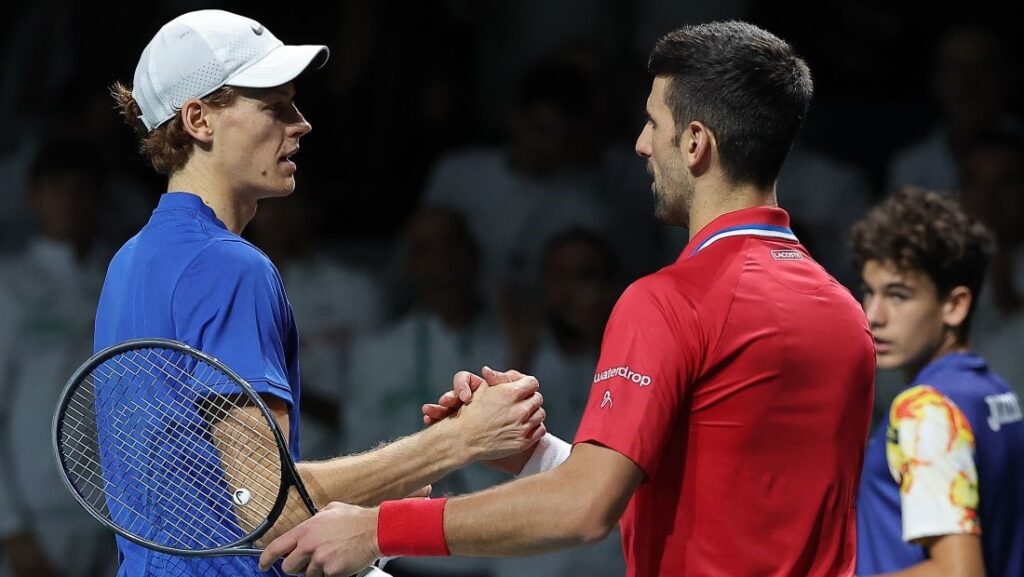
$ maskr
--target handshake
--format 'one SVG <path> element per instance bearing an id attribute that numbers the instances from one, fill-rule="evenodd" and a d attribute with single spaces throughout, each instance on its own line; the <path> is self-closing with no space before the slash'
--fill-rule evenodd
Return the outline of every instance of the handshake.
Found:
<path id="1" fill-rule="evenodd" d="M 479 376 L 468 371 L 460 371 L 453 377 L 453 388 L 441 396 L 435 404 L 422 405 L 423 423 L 428 426 L 448 427 L 451 435 L 450 442 L 462 447 L 467 453 L 467 459 L 485 461 L 491 466 L 514 475 L 519 474 L 531 455 L 535 446 L 546 434 L 545 420 L 546 416 L 537 379 L 514 370 L 499 372 L 484 366 Z"/>
<path id="2" fill-rule="evenodd" d="M 377 511 L 339 502 L 374 504 L 401 496 L 422 497 L 429 495 L 429 486 L 410 495 L 409 487 L 419 487 L 473 461 L 481 460 L 496 468 L 514 475 L 529 474 L 556 466 L 567 458 L 570 448 L 567 443 L 552 440 L 544 424 L 546 415 L 537 379 L 512 370 L 500 373 L 484 366 L 480 376 L 463 370 L 454 376 L 452 389 L 441 396 L 436 403 L 421 406 L 426 430 L 368 453 L 337 460 L 338 466 L 320 478 L 339 479 L 347 468 L 347 497 L 339 491 L 324 491 L 332 502 L 317 515 L 280 536 L 267 546 L 260 559 L 261 570 L 267 571 L 277 559 L 284 557 L 283 569 L 290 574 L 346 576 L 382 556 L 377 540 Z M 418 534 L 428 530 L 412 518 L 401 521 Z M 371 479 L 366 492 L 355 492 L 352 487 Z M 371 567 L 360 573 L 360 577 L 385 574 Z M 304 480 L 314 471 L 299 465 Z M 443 533 L 443 525 L 435 524 L 435 532 Z M 355 522 L 353 515 L 363 516 L 360 522 Z M 439 500 L 441 510 L 445 501 Z"/>

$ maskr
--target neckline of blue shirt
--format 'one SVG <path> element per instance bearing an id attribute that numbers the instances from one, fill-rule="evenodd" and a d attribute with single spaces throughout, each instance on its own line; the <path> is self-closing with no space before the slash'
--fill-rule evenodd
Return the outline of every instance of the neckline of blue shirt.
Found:
<path id="1" fill-rule="evenodd" d="M 933 375 L 945 370 L 954 369 L 960 369 L 977 370 L 985 368 L 987 364 L 985 360 L 973 352 L 969 351 L 947 353 L 939 358 L 934 360 L 923 368 L 914 379 L 914 383 L 920 383 L 925 381 Z"/>
<path id="2" fill-rule="evenodd" d="M 175 191 L 162 194 L 154 213 L 173 210 L 184 210 L 213 223 L 224 230 L 228 230 L 225 224 L 217 217 L 215 213 L 210 207 L 206 205 L 200 197 L 192 193 L 181 191 Z"/>

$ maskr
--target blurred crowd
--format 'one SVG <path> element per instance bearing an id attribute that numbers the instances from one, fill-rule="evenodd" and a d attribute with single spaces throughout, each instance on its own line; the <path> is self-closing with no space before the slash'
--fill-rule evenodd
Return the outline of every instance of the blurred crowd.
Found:
<path id="1" fill-rule="evenodd" d="M 116 80 L 131 81 L 137 55 L 162 22 L 200 6 L 225 8 L 262 20 L 288 43 L 328 43 L 333 53 L 324 70 L 298 82 L 297 104 L 314 127 L 296 158 L 298 189 L 291 198 L 263 203 L 244 235 L 268 254 L 282 274 L 301 334 L 304 459 L 361 451 L 421 428 L 420 405 L 439 397 L 459 369 L 516 368 L 539 377 L 551 432 L 571 440 L 589 391 L 605 322 L 620 292 L 633 280 L 675 260 L 688 232 L 663 228 L 654 219 L 649 177 L 633 150 L 649 86 L 645 58 L 656 38 L 683 23 L 736 17 L 756 22 L 790 41 L 808 60 L 817 83 L 812 112 L 778 182 L 778 197 L 803 243 L 838 280 L 860 293 L 845 239 L 849 225 L 899 185 L 915 185 L 955 195 L 996 233 L 999 249 L 973 323 L 974 348 L 1019 391 L 1024 391 L 1024 173 L 1019 24 L 984 2 L 947 15 L 924 3 L 723 1 L 702 3 L 610 0 L 408 2 L 355 0 L 281 12 L 279 3 L 160 1 L 139 7 L 42 0 L 6 7 L 0 45 L 0 297 L 0 549 L 0 577 L 17 574 L 19 563 L 35 562 L 33 575 L 111 575 L 113 542 L 76 504 L 57 479 L 49 452 L 50 415 L 64 381 L 91 350 L 93 316 L 106 265 L 114 250 L 145 222 L 165 184 L 136 153 L 133 132 L 119 121 L 107 89 Z M 438 560 L 395 563 L 395 575 L 505 576 L 622 575 L 618 535 L 588 549 L 523 560 Z M 463 493 L 507 480 L 481 465 L 455 473 L 435 487 L 437 492 Z M 885 411 L 899 380 L 882 373 L 876 406 Z M 73 568 L 51 553 L 78 550 Z M 48 543 L 30 537 L 36 531 L 57 536 Z"/>

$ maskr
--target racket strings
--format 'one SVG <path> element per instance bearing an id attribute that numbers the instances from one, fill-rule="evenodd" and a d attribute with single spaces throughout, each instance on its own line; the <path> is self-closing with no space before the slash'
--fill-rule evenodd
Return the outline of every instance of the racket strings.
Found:
<path id="1" fill-rule="evenodd" d="M 68 475 L 79 494 L 95 511 L 130 534 L 168 547 L 192 550 L 214 548 L 237 542 L 261 526 L 276 502 L 281 481 L 281 459 L 273 432 L 263 413 L 224 372 L 192 356 L 170 349 L 143 349 L 121 352 L 95 367 L 73 392 L 63 416 L 60 448 Z"/>
<path id="2" fill-rule="evenodd" d="M 266 449 L 257 457 L 248 454 L 247 462 L 240 462 L 239 458 L 240 452 L 231 452 L 223 451 L 219 461 L 214 455 L 205 454 L 195 450 L 188 455 L 196 461 L 184 460 L 172 463 L 162 454 L 158 453 L 153 456 L 168 467 L 184 468 L 193 475 L 197 476 L 206 470 L 221 467 L 228 473 L 241 470 L 241 465 L 249 465 L 252 469 L 266 474 L 248 475 L 260 490 L 259 495 L 271 494 L 270 500 L 263 513 L 263 517 L 270 511 L 279 486 L 279 470 L 271 472 L 266 463 L 277 463 L 278 457 L 272 433 L 262 417 L 246 413 L 231 412 L 226 402 L 221 402 L 220 422 L 212 420 L 207 421 L 223 428 L 227 422 L 239 423 L 239 416 L 250 419 L 243 428 L 255 435 L 264 436 L 263 442 L 252 445 L 258 448 L 262 447 Z M 152 404 L 145 399 L 139 399 L 138 403 L 141 409 L 152 415 L 158 415 L 163 424 L 172 424 L 163 419 L 167 416 L 160 407 Z M 183 441 L 193 443 L 199 441 L 201 437 L 197 436 L 184 437 Z M 207 403 L 213 402 L 210 397 L 205 397 L 202 402 Z M 162 371 L 170 378 L 175 378 L 170 372 Z M 231 407 L 242 406 L 238 403 L 231 403 Z M 146 368 L 135 363 L 142 371 Z M 148 376 L 158 377 L 147 371 Z M 199 382 L 210 382 L 201 378 Z M 239 451 L 241 447 L 234 447 L 235 451 Z M 222 400 L 229 397 L 215 397 Z M 248 481 L 248 477 L 239 481 Z M 230 458 L 230 463 L 223 462 Z M 179 379 L 175 380 L 185 386 Z"/>
<path id="3" fill-rule="evenodd" d="M 125 485 L 137 479 L 152 475 L 152 470 L 142 468 L 130 458 L 118 463 L 119 468 L 107 467 L 108 479 L 103 479 L 101 461 L 112 459 L 124 459 L 136 451 L 120 437 L 108 440 L 102 445 L 93 445 L 101 448 L 97 456 L 95 450 L 65 448 L 65 460 L 87 470 L 91 473 L 75 483 L 81 493 L 110 520 L 115 522 L 130 533 L 148 538 L 153 533 L 164 532 L 169 545 L 185 548 L 194 547 L 194 542 L 185 539 L 190 534 L 177 530 L 182 523 L 169 524 L 176 520 L 185 519 L 192 526 L 216 526 L 192 512 L 175 506 L 176 502 L 161 494 L 141 494 L 135 499 L 125 497 L 131 493 L 122 489 Z M 110 516 L 109 500 L 121 507 L 120 511 L 130 511 L 136 515 Z M 147 507 L 161 507 L 164 511 L 171 510 L 173 515 L 144 515 Z M 227 542 L 229 534 L 222 530 L 215 530 L 214 538 Z M 167 461 L 157 455 L 153 460 L 157 466 L 166 466 Z M 75 398 L 68 405 L 81 405 L 80 399 Z M 81 490 L 84 483 L 90 490 L 88 496 Z M 155 498 L 155 502 L 144 503 L 144 498 Z M 228 516 L 221 514 L 218 521 L 225 521 Z M 114 429 L 123 422 L 114 420 Z M 96 422 L 94 417 L 82 422 Z M 199 510 L 208 514 L 208 510 Z"/>
<path id="4" fill-rule="evenodd" d="M 108 484 L 116 488 L 125 483 L 126 475 L 130 476 L 132 473 L 144 475 L 148 474 L 133 463 L 131 461 L 124 463 L 125 467 L 119 470 L 115 469 L 111 473 L 116 476 L 107 480 Z M 120 449 L 124 452 L 126 445 L 119 441 L 115 444 L 111 444 L 108 440 L 107 446 L 103 447 L 104 451 L 101 452 L 101 460 L 105 458 L 109 458 L 113 449 Z M 117 429 L 120 428 L 120 432 L 125 434 L 126 431 L 122 421 L 113 417 L 112 421 L 114 426 L 109 428 Z M 164 517 L 149 521 L 163 530 L 167 529 Z M 119 491 L 117 494 L 111 495 L 116 503 L 121 504 L 125 504 L 124 500 L 116 497 L 124 493 Z M 95 459 L 90 458 L 88 463 L 95 467 L 99 466 Z M 138 533 L 138 527 L 125 527 L 135 533 Z M 133 434 L 137 433 L 134 429 L 129 432 Z M 196 518 L 190 520 L 196 524 Z M 131 520 L 137 521 L 140 519 L 136 518 Z M 109 378 L 109 374 L 104 376 Z"/>
<path id="5" fill-rule="evenodd" d="M 215 410 L 203 414 L 205 422 L 224 430 L 226 438 L 247 442 L 243 445 L 235 445 L 232 452 L 222 452 L 221 459 L 230 459 L 235 466 L 228 466 L 221 462 L 227 472 L 239 472 L 245 466 L 258 473 L 251 478 L 266 491 L 276 496 L 279 485 L 280 469 L 268 466 L 280 464 L 274 436 L 263 416 L 251 401 L 242 396 L 230 394 L 199 396 L 197 407 L 211 407 Z M 208 387 L 219 376 L 222 383 L 234 386 L 219 370 L 203 363 L 195 372 L 205 369 L 207 374 L 189 378 Z M 163 368 L 157 367 L 164 375 L 184 387 L 195 387 L 193 383 L 188 383 Z M 206 466 L 218 466 L 218 462 L 213 462 L 206 456 L 199 454 Z M 139 370 L 146 370 L 145 366 L 132 361 Z M 160 414 L 160 408 L 150 407 L 154 414 Z M 148 376 L 155 378 L 161 377 L 147 371 Z M 181 373 L 186 373 L 184 368 L 175 367 Z"/>
<path id="6" fill-rule="evenodd" d="M 165 466 L 183 468 L 196 475 L 207 469 L 223 465 L 212 455 L 208 455 L 194 451 L 191 455 L 195 461 L 186 461 L 171 463 L 164 454 L 158 453 L 154 454 L 153 458 L 162 462 Z M 166 420 L 167 415 L 162 413 L 162 408 L 149 402 L 145 399 L 139 399 L 136 403 L 138 408 L 158 418 L 163 426 L 172 426 L 175 424 Z M 262 489 L 276 493 L 278 485 L 274 480 L 261 476 L 256 479 L 262 482 Z M 129 425 L 112 414 L 111 418 L 115 420 L 115 424 L 125 427 Z M 127 449 L 122 440 L 114 439 L 117 444 L 110 447 Z M 195 443 L 199 437 L 186 437 L 182 441 Z M 255 469 L 257 465 L 266 466 L 254 460 L 251 463 Z M 260 421 L 253 424 L 253 428 L 257 433 L 256 427 L 264 423 Z M 268 429 L 266 434 L 272 438 L 272 433 Z M 273 454 L 276 458 L 276 447 Z M 265 459 L 268 455 L 262 455 Z M 136 435 L 136 431 L 131 432 Z M 227 415 L 221 417 L 227 418 Z"/>
<path id="7" fill-rule="evenodd" d="M 153 458 L 154 462 L 158 465 L 163 466 L 165 470 L 173 467 L 184 468 L 186 474 L 199 475 L 201 468 L 183 463 L 170 463 L 162 454 L 156 453 Z M 92 467 L 94 471 L 100 470 L 101 464 L 80 448 L 75 449 L 69 448 L 67 454 L 79 457 L 81 466 Z M 140 475 L 149 474 L 132 461 L 123 462 L 125 469 L 117 474 L 121 476 L 112 480 L 115 486 L 126 482 L 123 474 L 128 472 Z M 91 501 L 97 497 L 104 499 L 103 486 L 92 479 L 87 477 L 83 480 L 91 489 L 88 499 Z M 127 454 L 131 452 L 128 446 L 121 439 L 115 439 L 113 444 L 106 448 L 113 450 L 118 449 L 122 452 L 111 458 L 123 458 Z M 194 525 L 209 523 L 210 519 L 201 519 L 192 512 L 181 510 L 177 514 L 190 517 Z M 165 507 L 174 507 L 176 502 L 166 499 L 166 495 L 156 494 L 155 498 L 166 501 L 158 504 Z M 224 513 L 217 515 L 216 521 L 223 523 L 230 523 L 230 518 Z M 212 516 L 216 511 L 211 509 L 198 511 Z M 211 461 L 203 458 L 207 467 L 217 466 Z M 228 536 L 223 533 L 217 537 L 223 540 Z M 128 528 L 132 532 L 137 532 L 138 527 Z M 267 491 L 276 491 L 276 487 L 268 487 Z M 114 498 L 122 505 L 128 504 Z M 111 456 L 108 450 L 104 455 Z M 94 493 L 97 488 L 101 493 Z M 77 402 L 77 398 L 71 402 Z M 99 504 L 104 505 L 101 500 Z"/>

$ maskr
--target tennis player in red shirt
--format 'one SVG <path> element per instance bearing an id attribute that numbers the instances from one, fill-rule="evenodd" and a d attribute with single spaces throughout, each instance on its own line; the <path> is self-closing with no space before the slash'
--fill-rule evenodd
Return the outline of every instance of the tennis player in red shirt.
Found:
<path id="1" fill-rule="evenodd" d="M 283 555 L 285 571 L 344 576 L 380 555 L 526 556 L 601 539 L 620 521 L 629 576 L 853 576 L 855 553 L 855 500 L 870 415 L 875 361 L 872 341 L 863 312 L 853 297 L 814 261 L 789 228 L 788 215 L 776 205 L 775 179 L 806 113 L 813 90 L 809 69 L 785 42 L 748 23 L 726 22 L 683 27 L 658 41 L 648 64 L 654 79 L 647 105 L 648 120 L 635 146 L 651 172 L 658 215 L 665 223 L 690 227 L 691 239 L 675 263 L 632 284 L 622 295 L 608 323 L 588 405 L 573 446 L 545 437 L 525 467 L 545 471 L 481 493 L 454 498 L 389 502 L 372 509 L 336 504 L 272 543 L 262 558 L 264 565 Z M 434 421 L 457 407 L 450 395 L 428 411 Z M 485 372 L 486 386 L 527 376 Z"/>

